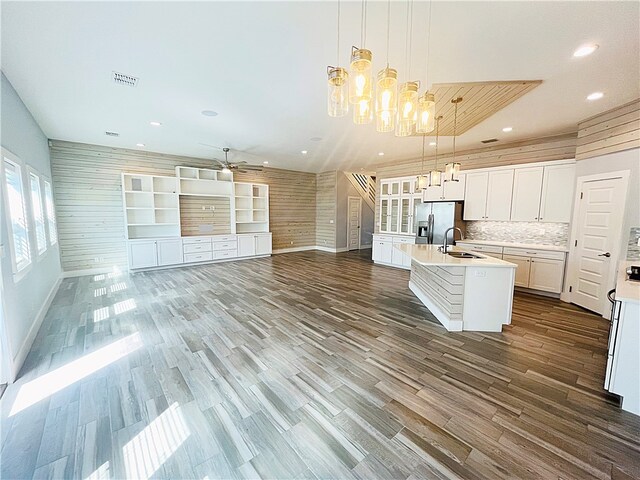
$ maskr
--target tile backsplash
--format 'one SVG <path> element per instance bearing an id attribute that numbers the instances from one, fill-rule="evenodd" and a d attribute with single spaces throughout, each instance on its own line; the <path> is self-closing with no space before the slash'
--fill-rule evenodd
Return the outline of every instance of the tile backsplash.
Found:
<path id="1" fill-rule="evenodd" d="M 470 221 L 466 223 L 466 235 L 468 239 L 483 240 L 490 240 L 506 242 L 524 243 L 544 245 L 566 246 L 568 242 L 569 230 L 569 224 L 561 223 L 519 222 L 475 221 Z"/>
<path id="2" fill-rule="evenodd" d="M 632 227 L 630 230 L 628 243 L 627 254 L 627 260 L 640 260 L 640 247 L 638 244 L 640 237 L 640 227 Z"/>

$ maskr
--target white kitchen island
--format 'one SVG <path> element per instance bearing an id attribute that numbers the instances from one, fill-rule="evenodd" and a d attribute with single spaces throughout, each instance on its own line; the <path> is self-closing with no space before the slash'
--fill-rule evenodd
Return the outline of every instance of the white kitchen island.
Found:
<path id="1" fill-rule="evenodd" d="M 478 258 L 457 258 L 441 252 L 438 245 L 421 245 L 399 244 L 393 246 L 411 258 L 411 272 L 409 286 L 412 291 L 448 331 L 478 331 L 501 332 L 503 324 L 510 324 L 511 320 L 516 264 L 473 252 Z M 461 251 L 462 249 L 455 247 L 451 251 Z"/>

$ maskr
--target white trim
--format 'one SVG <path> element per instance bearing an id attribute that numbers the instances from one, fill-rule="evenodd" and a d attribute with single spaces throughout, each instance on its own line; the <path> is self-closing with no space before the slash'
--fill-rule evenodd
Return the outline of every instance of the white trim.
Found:
<path id="1" fill-rule="evenodd" d="M 603 180 L 620 178 L 623 182 L 624 196 L 624 208 L 622 214 L 623 220 L 619 231 L 612 233 L 615 235 L 610 260 L 608 281 L 610 283 L 604 289 L 610 288 L 615 284 L 616 274 L 616 269 L 619 261 L 621 237 L 628 208 L 628 185 L 631 171 L 627 170 L 616 171 L 582 176 L 576 178 L 576 183 L 573 212 L 571 222 L 571 228 L 569 242 L 569 252 L 567 260 L 566 275 L 566 281 L 560 299 L 572 303 L 572 294 L 569 290 L 569 287 L 575 285 L 577 272 L 575 268 L 577 262 L 575 245 L 578 235 L 578 219 L 580 204 L 580 196 L 583 183 Z M 608 318 L 607 300 L 606 295 L 601 301 L 600 309 L 597 313 L 603 316 L 603 318 Z"/>
<path id="2" fill-rule="evenodd" d="M 275 254 L 291 253 L 298 252 L 314 250 L 318 249 L 317 248 L 316 246 L 304 246 L 300 247 L 295 247 L 279 249 L 273 250 L 272 253 Z"/>
<path id="3" fill-rule="evenodd" d="M 84 276 L 91 275 L 110 273 L 114 271 L 114 267 L 99 267 L 101 268 L 85 269 L 76 270 L 68 271 L 64 271 L 62 274 L 62 278 L 71 278 Z"/>
<path id="4" fill-rule="evenodd" d="M 39 310 L 25 339 L 22 345 L 13 359 L 11 363 L 10 382 L 13 383 L 16 379 L 19 372 L 22 367 L 38 333 L 51 304 L 57 293 L 63 278 L 61 275 L 53 285 L 47 297 Z"/>
<path id="5" fill-rule="evenodd" d="M 372 248 L 372 244 L 371 243 L 369 244 L 362 244 L 360 245 L 360 249 L 370 249 Z"/>
<path id="6" fill-rule="evenodd" d="M 315 246 L 315 250 L 317 250 L 330 253 L 340 253 L 347 252 L 349 247 L 333 248 L 321 246 Z"/>

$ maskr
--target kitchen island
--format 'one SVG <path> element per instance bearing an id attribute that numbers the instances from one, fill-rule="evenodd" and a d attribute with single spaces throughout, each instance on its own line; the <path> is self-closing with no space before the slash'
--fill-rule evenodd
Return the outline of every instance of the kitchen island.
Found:
<path id="1" fill-rule="evenodd" d="M 501 332 L 503 324 L 510 324 L 511 318 L 516 265 L 512 263 L 474 252 L 472 258 L 459 258 L 441 252 L 438 245 L 421 245 L 399 244 L 393 246 L 412 259 L 409 287 L 412 291 L 448 331 L 478 331 Z M 459 247 L 449 249 L 453 252 L 461 252 Z"/>

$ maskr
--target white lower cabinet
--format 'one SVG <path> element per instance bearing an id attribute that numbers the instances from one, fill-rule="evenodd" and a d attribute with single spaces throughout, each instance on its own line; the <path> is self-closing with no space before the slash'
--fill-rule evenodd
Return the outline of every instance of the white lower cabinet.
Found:
<path id="1" fill-rule="evenodd" d="M 529 279 L 529 288 L 556 293 L 560 293 L 562 289 L 564 270 L 564 261 L 550 259 L 536 258 L 532 258 Z"/>
<path id="2" fill-rule="evenodd" d="M 157 249 L 155 240 L 139 240 L 135 241 L 131 241 L 128 246 L 129 260 L 129 267 L 132 269 L 146 268 L 158 266 Z"/>
<path id="3" fill-rule="evenodd" d="M 157 247 L 157 252 L 158 266 L 173 265 L 183 263 L 183 248 L 182 239 L 165 239 L 156 241 Z"/>
<path id="4" fill-rule="evenodd" d="M 272 252 L 272 238 L 271 234 L 255 234 L 256 255 L 270 255 Z"/>
<path id="5" fill-rule="evenodd" d="M 374 235 L 373 240 L 373 247 L 372 258 L 374 262 L 407 269 L 411 268 L 411 257 L 393 246 L 396 244 L 415 244 L 415 237 L 384 235 Z"/>
<path id="6" fill-rule="evenodd" d="M 237 249 L 238 253 L 238 257 L 243 257 L 261 255 L 270 255 L 272 252 L 272 237 L 270 233 L 260 233 L 256 234 L 246 234 L 238 235 Z"/>
<path id="7" fill-rule="evenodd" d="M 503 260 L 516 264 L 517 268 L 515 274 L 515 286 L 527 288 L 529 287 L 530 265 L 530 258 L 526 257 L 515 256 L 507 255 L 503 255 Z"/>

